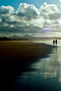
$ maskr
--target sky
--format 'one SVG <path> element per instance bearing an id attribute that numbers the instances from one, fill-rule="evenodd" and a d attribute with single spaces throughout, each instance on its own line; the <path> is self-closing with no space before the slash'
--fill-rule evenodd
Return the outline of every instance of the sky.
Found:
<path id="1" fill-rule="evenodd" d="M 33 4 L 38 8 L 45 2 L 49 4 L 53 4 L 51 3 L 56 4 L 57 4 L 58 7 L 60 7 L 60 0 L 0 0 L 0 6 L 5 5 L 6 6 L 10 5 L 14 7 L 16 9 L 17 9 L 20 3 L 24 3 Z"/>
<path id="2" fill-rule="evenodd" d="M 32 35 L 33 37 L 33 33 L 35 35 L 38 33 L 40 33 L 40 37 L 43 33 L 43 36 L 48 35 L 46 36 L 50 36 L 50 33 L 52 37 L 55 36 L 59 36 L 61 32 L 61 0 L 0 0 L 0 36 L 25 36 L 30 35 L 30 36 Z M 56 35 L 54 34 L 55 32 L 56 34 Z"/>

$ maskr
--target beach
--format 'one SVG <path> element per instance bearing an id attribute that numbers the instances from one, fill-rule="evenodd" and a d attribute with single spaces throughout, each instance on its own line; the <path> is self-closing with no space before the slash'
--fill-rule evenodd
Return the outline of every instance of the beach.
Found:
<path id="1" fill-rule="evenodd" d="M 37 61 L 37 59 L 46 57 L 48 54 L 49 53 L 50 53 L 53 47 L 53 46 L 48 45 L 40 43 L 27 42 L 21 41 L 0 41 L 0 70 L 1 84 L 2 89 L 4 88 L 9 91 L 16 90 L 14 91 L 19 91 L 21 89 L 21 85 L 20 84 L 20 89 L 17 87 L 18 86 L 14 84 L 16 83 L 13 83 L 17 77 L 18 76 L 22 74 L 22 73 L 27 71 L 31 69 L 29 69 L 30 64 L 31 64 Z"/>
<path id="2" fill-rule="evenodd" d="M 24 42 L 20 41 L 0 41 L 0 58 L 1 60 L 0 61 L 11 61 L 9 62 L 16 61 L 21 61 L 21 59 L 35 58 L 39 58 L 43 57 L 49 53 L 52 48 L 52 46 L 40 43 L 26 42 L 22 41 Z"/>

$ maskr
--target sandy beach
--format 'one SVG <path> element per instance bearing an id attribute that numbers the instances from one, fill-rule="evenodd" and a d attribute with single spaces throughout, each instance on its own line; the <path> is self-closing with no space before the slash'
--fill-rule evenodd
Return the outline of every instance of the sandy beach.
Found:
<path id="1" fill-rule="evenodd" d="M 36 61 L 37 61 L 37 59 L 47 56 L 48 53 L 51 52 L 51 51 L 53 47 L 49 45 L 38 43 L 28 42 L 14 41 L 0 41 L 0 75 L 2 80 L 1 83 L 2 83 L 1 86 L 6 88 L 7 89 L 9 90 L 7 91 L 11 91 L 13 88 L 13 91 L 14 91 L 15 88 L 15 91 L 19 91 L 18 89 L 16 90 L 17 86 L 15 86 L 13 82 L 20 73 L 21 76 L 22 72 L 30 70 L 28 67 L 29 67 L 29 65 Z"/>
<path id="2" fill-rule="evenodd" d="M 30 58 L 28 59 L 33 58 L 39 58 L 43 57 L 49 53 L 52 48 L 52 46 L 44 44 L 38 43 L 28 42 L 14 41 L 0 41 L 0 58 L 1 60 L 0 61 L 21 61 L 21 59 L 26 59 Z"/>

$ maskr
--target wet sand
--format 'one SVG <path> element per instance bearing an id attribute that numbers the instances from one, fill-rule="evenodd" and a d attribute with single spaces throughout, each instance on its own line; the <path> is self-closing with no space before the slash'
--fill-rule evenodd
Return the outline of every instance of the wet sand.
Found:
<path id="1" fill-rule="evenodd" d="M 14 41 L 0 41 L 0 58 L 1 60 L 0 61 L 11 61 L 9 62 L 14 61 L 21 61 L 21 59 L 35 58 L 39 58 L 43 57 L 48 53 L 49 53 L 52 48 L 52 46 L 44 44 L 38 43 L 28 42 Z"/>
<path id="2" fill-rule="evenodd" d="M 19 91 L 19 88 L 13 84 L 13 79 L 14 81 L 19 74 L 21 75 L 21 73 L 25 71 L 30 70 L 29 68 L 28 70 L 28 66 L 33 62 L 39 58 L 41 58 L 47 56 L 48 53 L 51 52 L 51 51 L 53 47 L 52 46 L 39 43 L 28 42 L 14 41 L 0 41 L 0 72 L 1 82 L 0 80 L 2 89 L 6 88 L 4 89 L 10 91 L 15 91 L 13 90 L 18 91 Z"/>

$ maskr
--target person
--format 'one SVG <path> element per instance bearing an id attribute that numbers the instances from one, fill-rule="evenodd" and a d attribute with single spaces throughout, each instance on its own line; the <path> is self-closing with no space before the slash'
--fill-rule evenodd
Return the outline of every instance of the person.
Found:
<path id="1" fill-rule="evenodd" d="M 57 38 L 56 40 L 56 46 L 57 44 Z"/>
<path id="2" fill-rule="evenodd" d="M 55 40 L 53 40 L 53 46 L 55 44 Z"/>

